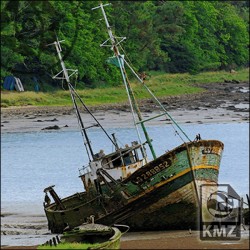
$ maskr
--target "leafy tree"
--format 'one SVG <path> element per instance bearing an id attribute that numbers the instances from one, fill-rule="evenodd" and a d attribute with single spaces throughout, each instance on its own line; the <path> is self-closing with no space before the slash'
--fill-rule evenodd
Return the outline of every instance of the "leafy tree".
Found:
<path id="1" fill-rule="evenodd" d="M 113 23 L 116 36 L 124 36 L 128 39 L 124 43 L 124 47 L 127 52 L 128 56 L 130 60 L 133 64 L 135 68 L 139 71 L 154 69 L 158 67 L 159 62 L 163 62 L 167 60 L 167 55 L 161 50 L 160 45 L 160 40 L 157 31 L 154 26 L 153 18 L 151 17 L 155 16 L 156 7 L 152 1 L 140 1 L 136 2 L 132 1 L 115 1 L 113 3 L 114 11 L 112 12 L 113 16 Z"/>
<path id="2" fill-rule="evenodd" d="M 233 6 L 228 3 L 227 4 L 217 3 L 218 13 L 218 26 L 216 34 L 218 40 L 221 45 L 221 49 L 219 52 L 221 59 L 222 68 L 231 68 L 237 66 L 241 66 L 246 65 L 249 61 L 249 34 L 247 30 L 247 25 L 242 18 L 239 17 L 236 10 Z"/>
<path id="3" fill-rule="evenodd" d="M 165 52 L 169 59 L 163 63 L 159 64 L 158 68 L 155 68 L 156 70 L 159 69 L 172 72 L 184 71 L 188 70 L 185 68 L 181 68 L 180 61 L 184 61 L 183 66 L 186 60 L 183 55 L 185 52 L 185 48 L 180 43 L 181 37 L 186 34 L 185 27 L 184 9 L 182 3 L 177 1 L 160 1 L 155 4 L 157 4 L 157 9 L 154 18 L 154 25 L 160 39 L 160 44 L 161 50 Z"/>
<path id="4" fill-rule="evenodd" d="M 123 47 L 131 63 L 137 71 L 156 70 L 162 70 L 168 72 L 187 72 L 196 73 L 207 70 L 225 69 L 235 67 L 246 66 L 249 62 L 249 1 L 162 1 L 111 1 L 112 5 L 105 8 L 110 23 L 115 35 L 119 37 L 124 36 L 128 38 L 121 44 L 120 52 L 124 54 Z M 59 40 L 65 40 L 62 44 L 63 58 L 67 67 L 73 69 L 78 69 L 78 87 L 84 87 L 107 86 L 121 84 L 119 71 L 117 67 L 107 64 L 107 60 L 113 53 L 107 48 L 100 48 L 100 44 L 107 40 L 108 36 L 106 28 L 100 9 L 90 10 L 100 4 L 95 1 L 35 1 L 7 0 L 1 2 L 1 78 L 11 74 L 20 77 L 26 88 L 32 87 L 34 75 L 45 85 L 44 90 L 50 85 L 56 87 L 58 82 L 53 81 L 51 77 L 61 70 L 54 46 L 46 46 L 54 42 L 57 36 Z M 102 2 L 108 4 L 108 0 Z"/>

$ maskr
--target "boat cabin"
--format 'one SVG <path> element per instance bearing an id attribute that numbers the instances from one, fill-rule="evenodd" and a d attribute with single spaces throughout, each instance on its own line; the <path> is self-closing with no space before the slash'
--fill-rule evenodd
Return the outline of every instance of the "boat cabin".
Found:
<path id="1" fill-rule="evenodd" d="M 110 154 L 103 157 L 102 160 L 102 166 L 106 169 L 110 169 L 117 168 L 130 165 L 131 164 L 138 162 L 142 156 L 140 155 L 143 155 L 139 152 L 138 151 L 139 148 L 134 146 L 130 147 L 126 144 L 125 148 L 122 148 Z"/>
<path id="2" fill-rule="evenodd" d="M 102 175 L 102 180 L 106 180 L 107 182 L 122 181 L 144 165 L 147 161 L 146 157 L 143 157 L 143 146 L 135 141 L 131 146 L 125 145 L 125 148 L 117 148 L 115 152 L 105 155 L 103 150 L 96 154 L 95 153 L 95 158 L 88 166 L 83 168 L 80 172 L 80 177 L 82 180 L 86 191 L 91 184 L 91 183 L 95 185 L 96 181 L 98 181 Z"/>

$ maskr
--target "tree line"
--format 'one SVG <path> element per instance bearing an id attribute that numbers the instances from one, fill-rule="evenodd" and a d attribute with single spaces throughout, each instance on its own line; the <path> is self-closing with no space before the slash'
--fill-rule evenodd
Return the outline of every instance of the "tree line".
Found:
<path id="1" fill-rule="evenodd" d="M 138 72 L 147 71 L 158 71 L 174 73 L 184 72 L 197 73 L 204 71 L 227 69 L 234 69 L 238 67 L 247 67 L 249 62 L 249 1 L 171 1 L 162 0 L 158 1 L 103 1 L 103 4 L 110 2 L 113 4 L 105 8 L 109 21 L 114 33 L 118 37 L 127 37 L 121 45 L 120 52 L 125 53 L 128 59 Z M 26 1 L 1 1 L 1 79 L 8 75 L 14 75 L 20 78 L 24 82 L 31 83 L 35 77 L 41 82 L 49 83 L 52 89 L 57 85 L 50 77 L 60 71 L 60 67 L 54 46 L 47 46 L 55 41 L 56 37 L 60 40 L 65 40 L 62 44 L 64 59 L 67 68 L 78 69 L 78 76 L 74 81 L 81 83 L 80 86 L 94 87 L 98 85 L 107 86 L 120 84 L 119 72 L 114 65 L 107 64 L 107 59 L 112 55 L 112 51 L 105 47 L 100 48 L 100 44 L 109 38 L 100 8 L 91 10 L 100 3 L 96 1 Z"/>

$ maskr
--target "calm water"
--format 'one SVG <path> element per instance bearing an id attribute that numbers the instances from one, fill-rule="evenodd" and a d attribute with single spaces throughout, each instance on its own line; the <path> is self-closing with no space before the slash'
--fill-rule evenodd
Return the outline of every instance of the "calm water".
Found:
<path id="1" fill-rule="evenodd" d="M 78 169 L 88 162 L 84 148 L 82 138 L 80 132 L 57 132 L 15 133 L 7 133 L 1 135 L 1 199 L 3 210 L 18 210 L 19 212 L 26 208 L 28 203 L 33 204 L 33 208 L 42 211 L 42 205 L 44 197 L 43 189 L 48 186 L 55 185 L 55 189 L 60 197 L 83 191 L 83 187 L 78 175 Z M 188 132 L 189 138 L 194 139 L 197 132 L 201 134 L 202 139 L 216 139 L 220 140 L 225 144 L 225 148 L 221 164 L 219 182 L 224 184 L 229 182 L 239 195 L 244 195 L 249 192 L 249 123 L 231 123 L 229 124 L 182 125 L 183 129 Z M 174 135 L 173 130 L 171 126 L 154 126 L 147 129 L 153 141 L 157 155 L 159 155 L 172 148 L 181 144 L 178 136 Z M 106 154 L 112 151 L 111 144 L 101 131 L 93 129 L 89 131 L 95 153 L 104 148 Z M 109 134 L 115 132 L 119 140 L 120 146 L 133 141 L 136 136 L 135 130 L 131 128 L 123 128 L 121 129 L 108 129 Z M 149 149 L 148 154 L 150 158 Z"/>

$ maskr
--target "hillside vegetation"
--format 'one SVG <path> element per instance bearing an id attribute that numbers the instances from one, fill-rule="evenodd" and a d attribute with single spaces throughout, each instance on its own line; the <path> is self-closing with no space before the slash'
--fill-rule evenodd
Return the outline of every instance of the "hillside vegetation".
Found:
<path id="1" fill-rule="evenodd" d="M 131 61 L 137 72 L 158 71 L 164 73 L 187 73 L 196 74 L 201 72 L 236 69 L 248 67 L 249 59 L 249 1 L 162 1 L 103 1 L 103 4 L 112 2 L 111 6 L 104 7 L 115 35 L 119 37 L 124 36 L 128 38 L 122 43 L 121 52 L 125 49 L 127 58 Z M 54 46 L 46 46 L 54 42 L 57 35 L 60 40 L 66 40 L 62 45 L 65 64 L 72 69 L 78 69 L 78 77 L 72 80 L 73 84 L 77 84 L 78 89 L 102 87 L 111 87 L 107 92 L 116 90 L 115 86 L 121 86 L 119 71 L 114 65 L 109 65 L 106 61 L 113 54 L 109 47 L 99 47 L 108 37 L 104 21 L 100 9 L 90 10 L 98 5 L 99 1 L 10 1 L 1 1 L 1 83 L 6 75 L 13 75 L 20 78 L 26 90 L 34 90 L 35 77 L 39 83 L 40 91 L 49 92 L 61 89 L 61 82 L 52 80 L 52 76 L 61 70 Z M 47 101 L 47 93 L 40 94 L 39 100 L 44 98 L 43 102 Z M 83 93 L 98 93 L 99 90 L 88 90 Z M 28 102 L 32 102 L 33 98 L 26 92 Z M 51 104 L 61 99 L 57 100 L 50 100 Z M 63 91 L 61 97 L 65 103 Z M 165 93 L 162 89 L 159 93 Z M 48 95 L 54 96 L 54 92 Z"/>

